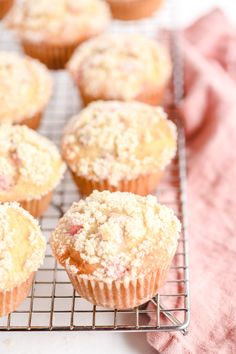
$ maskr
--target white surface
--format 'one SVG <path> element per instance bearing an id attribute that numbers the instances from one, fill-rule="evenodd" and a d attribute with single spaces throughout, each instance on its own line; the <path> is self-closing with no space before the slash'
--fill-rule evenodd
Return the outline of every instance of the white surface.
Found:
<path id="1" fill-rule="evenodd" d="M 85 332 L 81 333 L 70 332 L 50 333 L 17 333 L 1 334 L 0 351 L 1 354 L 64 354 L 93 354 L 142 354 L 146 353 L 150 354 L 154 354 L 157 352 L 150 347 L 146 341 L 146 335 L 142 333 L 136 334 L 106 333 Z"/>
<path id="2" fill-rule="evenodd" d="M 78 333 L 60 332 L 46 333 L 17 333 L 12 332 L 10 333 L 0 333 L 0 354 L 48 354 L 52 353 L 61 354 L 89 354 L 93 353 L 100 354 L 153 354 L 157 352 L 149 346 L 146 341 L 146 334 L 142 333 L 135 334 L 109 333 L 82 332 Z M 217 5 L 225 10 L 234 23 L 236 23 L 236 4 L 234 0 L 190 0 L 180 0 L 181 7 L 179 11 L 179 24 L 184 25 L 188 24 L 194 19 Z"/>

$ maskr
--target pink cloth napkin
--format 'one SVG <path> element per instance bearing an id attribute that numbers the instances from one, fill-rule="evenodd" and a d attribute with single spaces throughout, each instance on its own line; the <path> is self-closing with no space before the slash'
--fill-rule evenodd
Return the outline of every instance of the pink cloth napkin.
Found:
<path id="1" fill-rule="evenodd" d="M 180 107 L 186 130 L 188 151 L 188 194 L 190 254 L 191 322 L 188 335 L 184 336 L 180 333 L 149 333 L 147 336 L 149 343 L 161 353 L 166 354 L 207 353 L 216 354 L 236 354 L 236 348 L 236 29 L 230 24 L 221 11 L 217 9 L 199 20 L 181 34 L 182 47 L 185 64 L 185 97 Z"/>

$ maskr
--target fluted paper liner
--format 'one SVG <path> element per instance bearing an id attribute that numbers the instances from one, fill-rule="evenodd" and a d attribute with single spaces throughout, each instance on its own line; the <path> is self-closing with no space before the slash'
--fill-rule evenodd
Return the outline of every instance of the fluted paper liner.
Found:
<path id="1" fill-rule="evenodd" d="M 71 172 L 74 180 L 80 191 L 81 195 L 86 196 L 92 193 L 93 190 L 100 190 L 98 191 L 108 190 L 112 192 L 117 191 L 125 192 L 129 192 L 145 196 L 145 195 L 149 194 L 155 190 L 163 174 L 163 171 L 158 171 L 160 172 L 142 175 L 135 179 L 130 180 L 126 180 L 120 181 L 118 185 L 116 186 L 111 185 L 108 180 L 98 181 L 87 179 L 83 177 L 77 176 L 75 173 Z"/>
<path id="2" fill-rule="evenodd" d="M 111 0 L 107 0 L 110 6 L 112 13 L 113 17 L 118 19 L 125 20 L 134 20 L 143 18 L 151 16 L 152 14 L 160 8 L 163 2 L 163 0 L 135 0 L 129 1 Z"/>
<path id="3" fill-rule="evenodd" d="M 0 3 L 0 19 L 2 19 L 10 9 L 12 6 L 14 2 L 14 0 L 1 0 Z"/>
<path id="4" fill-rule="evenodd" d="M 29 118 L 24 119 L 21 121 L 16 124 L 18 124 L 25 125 L 32 129 L 36 130 L 40 125 L 42 116 L 42 112 L 39 112 L 37 113 L 31 117 Z"/>
<path id="5" fill-rule="evenodd" d="M 72 284 L 79 295 L 95 305 L 101 306 L 113 309 L 130 309 L 145 303 L 157 294 L 165 279 L 170 265 L 165 263 L 162 266 L 146 275 L 141 276 L 136 279 L 123 282 L 118 280 L 110 283 L 100 281 L 92 280 L 88 278 L 84 278 L 79 275 L 71 273 L 67 269 L 67 272 Z"/>
<path id="6" fill-rule="evenodd" d="M 75 49 L 81 42 L 70 44 L 63 44 L 53 45 L 42 43 L 35 43 L 27 41 L 23 41 L 22 44 L 25 53 L 30 56 L 39 60 L 43 63 L 50 69 L 63 69 L 73 53 Z"/>
<path id="7" fill-rule="evenodd" d="M 52 198 L 52 191 L 50 191 L 50 192 L 38 199 L 34 199 L 30 200 L 19 201 L 20 205 L 25 209 L 33 216 L 37 218 L 38 217 L 39 217 L 45 212 L 49 205 Z"/>
<path id="8" fill-rule="evenodd" d="M 167 82 L 161 86 L 154 88 L 147 87 L 143 89 L 141 93 L 132 99 L 141 102 L 154 106 L 159 105 L 162 103 L 165 91 L 167 84 Z M 97 100 L 111 100 L 110 98 L 105 95 L 101 94 L 97 96 L 88 95 L 80 84 L 77 81 L 76 85 L 79 91 L 81 100 L 82 100 L 84 106 L 86 106 L 90 103 Z M 118 97 L 116 98 L 121 100 L 123 100 Z"/>
<path id="9" fill-rule="evenodd" d="M 16 310 L 25 299 L 27 296 L 30 290 L 32 283 L 34 275 L 34 273 L 32 273 L 26 281 L 10 290 L 5 291 L 1 290 L 0 291 L 0 317 L 5 316 L 12 312 Z"/>

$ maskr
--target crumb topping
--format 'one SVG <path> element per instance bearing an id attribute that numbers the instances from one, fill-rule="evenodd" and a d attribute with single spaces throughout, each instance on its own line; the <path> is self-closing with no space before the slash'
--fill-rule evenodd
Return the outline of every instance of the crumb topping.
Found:
<path id="1" fill-rule="evenodd" d="M 37 61 L 27 57 L 22 57 L 14 53 L 6 52 L 0 52 L 0 123 L 4 122 L 17 123 L 25 119 L 30 118 L 42 110 L 48 102 L 52 91 L 52 80 L 45 66 Z"/>
<path id="2" fill-rule="evenodd" d="M 176 127 L 169 119 L 161 107 L 153 107 L 143 103 L 135 102 L 101 101 L 97 101 L 89 105 L 77 115 L 71 119 L 66 128 L 62 141 L 62 154 L 70 167 L 78 176 L 82 176 L 94 180 L 109 180 L 109 183 L 115 186 L 122 180 L 127 180 L 136 178 L 141 174 L 154 173 L 164 169 L 175 155 L 176 151 Z"/>
<path id="3" fill-rule="evenodd" d="M 157 203 L 157 198 L 151 195 L 144 197 L 129 193 L 103 191 L 103 192 L 94 191 L 90 196 L 85 199 L 73 204 L 61 220 L 51 237 L 51 246 L 54 254 L 61 264 L 69 271 L 81 276 L 109 282 L 113 280 L 126 280 L 149 272 L 158 265 L 171 261 L 176 249 L 181 228 L 181 224 L 171 209 Z"/>
<path id="4" fill-rule="evenodd" d="M 47 139 L 25 126 L 2 124 L 0 127 L 0 202 L 28 200 L 38 198 L 52 190 L 59 182 L 63 175 L 65 170 L 65 166 L 55 145 Z"/>
<path id="5" fill-rule="evenodd" d="M 157 88 L 165 83 L 169 78 L 171 71 L 171 65 L 169 56 L 165 48 L 155 40 L 150 39 L 138 34 L 105 34 L 86 42 L 76 50 L 68 64 L 68 68 L 75 80 L 86 94 L 96 97 L 101 96 L 110 99 L 117 99 L 128 100 L 133 99 L 145 90 L 145 87 Z"/>
<path id="6" fill-rule="evenodd" d="M 36 0 L 21 0 L 14 5 L 6 18 L 5 23 L 8 27 L 16 31 L 22 39 L 38 42 L 62 43 L 63 42 L 70 43 L 88 38 L 99 33 L 105 29 L 109 23 L 110 19 L 110 14 L 109 7 L 105 1 L 97 0 Z"/>
<path id="7" fill-rule="evenodd" d="M 42 234 L 37 221 L 27 212 L 16 203 L 6 203 L 4 204 L 0 204 L 0 290 L 9 290 L 27 280 L 31 273 L 37 270 L 39 266 L 43 261 L 46 245 L 45 239 Z"/>

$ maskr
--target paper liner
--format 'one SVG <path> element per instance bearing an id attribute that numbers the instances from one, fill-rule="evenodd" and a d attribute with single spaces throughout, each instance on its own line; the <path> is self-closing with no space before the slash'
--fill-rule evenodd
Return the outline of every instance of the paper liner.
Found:
<path id="1" fill-rule="evenodd" d="M 87 179 L 83 177 L 77 176 L 74 172 L 70 171 L 75 182 L 79 189 L 81 195 L 86 196 L 92 193 L 93 190 L 100 190 L 98 191 L 108 190 L 112 192 L 117 191 L 125 192 L 129 192 L 145 196 L 145 195 L 149 194 L 155 190 L 157 186 L 160 181 L 164 171 L 160 171 L 156 173 L 152 173 L 144 175 L 140 175 L 138 178 L 130 180 L 121 180 L 117 186 L 110 185 L 108 180 L 98 181 Z"/>
<path id="2" fill-rule="evenodd" d="M 164 282 L 170 265 L 165 263 L 156 270 L 144 276 L 141 276 L 134 280 L 124 282 L 120 281 L 115 281 L 108 283 L 102 281 L 90 280 L 72 273 L 67 270 L 67 273 L 77 293 L 87 300 L 95 305 L 101 306 L 113 309 L 129 309 L 144 304 L 157 294 Z"/>
<path id="3" fill-rule="evenodd" d="M 145 103 L 151 105 L 155 106 L 161 104 L 163 100 L 165 91 L 167 85 L 167 81 L 166 83 L 159 87 L 153 88 L 147 87 L 138 95 L 132 99 L 128 100 L 131 101 L 137 101 Z M 79 83 L 75 83 L 79 91 L 81 100 L 82 100 L 84 106 L 86 106 L 90 103 L 97 100 L 112 100 L 104 95 L 101 95 L 103 94 L 96 96 L 88 95 L 84 90 Z M 118 96 L 116 99 L 121 100 Z"/>
<path id="4" fill-rule="evenodd" d="M 167 84 L 167 82 L 161 86 L 154 89 L 148 88 L 148 87 L 139 94 L 134 100 L 144 103 L 154 106 L 161 105 L 163 101 L 166 88 Z"/>
<path id="5" fill-rule="evenodd" d="M 30 290 L 32 283 L 34 275 L 34 273 L 32 273 L 26 281 L 10 290 L 6 291 L 4 291 L 0 290 L 0 317 L 5 316 L 14 311 L 18 308 L 20 304 L 24 301 L 28 294 Z"/>
<path id="6" fill-rule="evenodd" d="M 22 45 L 25 52 L 28 55 L 39 60 L 43 63 L 50 69 L 63 69 L 73 53 L 75 49 L 81 42 L 77 42 L 72 44 L 63 44 L 53 45 L 41 43 L 35 43 L 27 41 L 22 41 Z"/>
<path id="7" fill-rule="evenodd" d="M 50 191 L 50 192 L 38 199 L 34 199 L 30 200 L 19 201 L 20 205 L 29 212 L 32 216 L 36 217 L 36 218 L 41 216 L 46 210 L 49 206 L 50 202 L 52 198 L 52 191 Z"/>
<path id="8" fill-rule="evenodd" d="M 29 127 L 30 128 L 35 130 L 39 128 L 41 122 L 42 116 L 42 112 L 39 112 L 37 113 L 33 116 L 29 118 L 24 119 L 21 121 L 16 123 L 18 124 L 25 125 Z"/>
<path id="9" fill-rule="evenodd" d="M 12 6 L 14 2 L 14 0 L 0 0 L 0 19 L 2 19 L 6 14 Z"/>
<path id="10" fill-rule="evenodd" d="M 113 17 L 118 19 L 125 20 L 132 20 L 139 19 L 151 16 L 154 12 L 160 8 L 163 2 L 163 0 L 129 0 L 125 1 L 115 0 L 107 0 L 110 6 Z"/>

